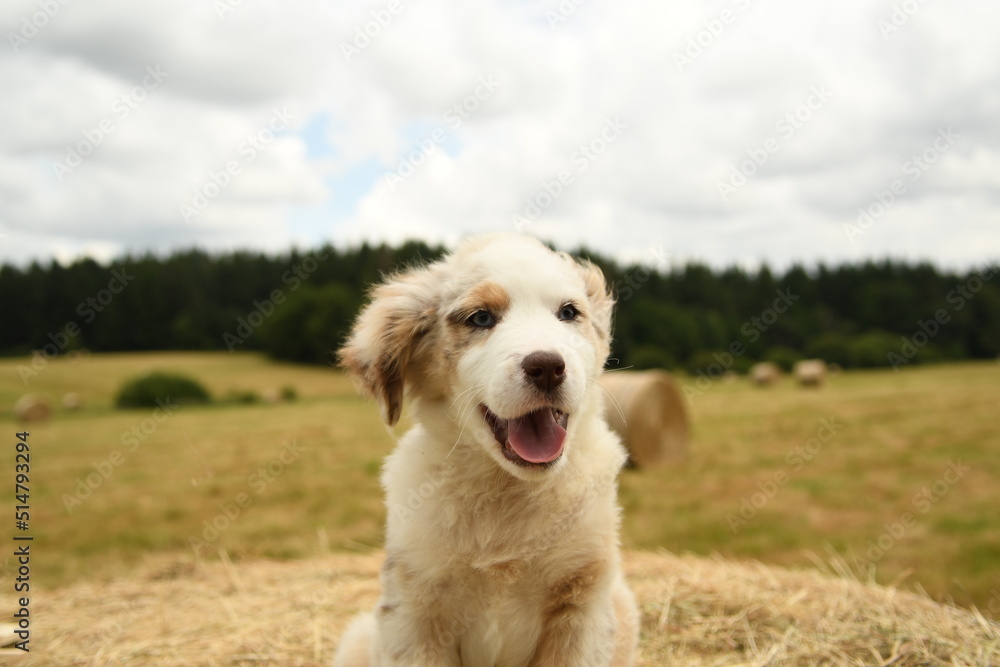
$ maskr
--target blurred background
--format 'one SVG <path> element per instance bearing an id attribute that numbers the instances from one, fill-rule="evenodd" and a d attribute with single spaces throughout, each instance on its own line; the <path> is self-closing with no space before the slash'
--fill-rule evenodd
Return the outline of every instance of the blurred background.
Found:
<path id="1" fill-rule="evenodd" d="M 0 10 L 0 303 L 0 420 L 31 424 L 32 439 L 48 453 L 35 482 L 34 530 L 61 556 L 38 566 L 43 587 L 57 588 L 89 576 L 109 576 L 155 555 L 301 558 L 334 550 L 375 550 L 381 543 L 380 460 L 393 446 L 374 409 L 330 363 L 371 281 L 401 265 L 434 259 L 466 235 L 494 231 L 530 232 L 557 248 L 591 257 L 603 267 L 619 299 L 612 369 L 666 369 L 685 424 L 681 456 L 626 472 L 622 479 L 626 547 L 759 559 L 909 586 L 1000 616 L 1000 525 L 996 522 L 1000 327 L 1000 84 L 997 3 L 854 0 L 820 5 L 785 0 L 684 3 L 370 1 L 366 2 L 9 0 Z M 801 387 L 788 375 L 807 358 L 825 362 L 819 378 Z"/>

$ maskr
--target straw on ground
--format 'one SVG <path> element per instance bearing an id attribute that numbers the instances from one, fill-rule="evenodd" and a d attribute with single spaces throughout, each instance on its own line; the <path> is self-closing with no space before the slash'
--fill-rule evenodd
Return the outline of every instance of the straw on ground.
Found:
<path id="1" fill-rule="evenodd" d="M 328 665 L 340 632 L 356 611 L 371 608 L 377 599 L 381 554 L 339 554 L 291 562 L 253 560 L 234 564 L 225 553 L 216 561 L 159 557 L 150 561 L 133 575 L 105 582 L 85 581 L 39 595 L 33 611 L 36 643 L 23 665 Z M 776 665 L 1000 665 L 1000 626 L 973 612 L 939 604 L 915 594 L 846 579 L 716 559 L 645 552 L 625 553 L 626 571 L 642 609 L 641 666 Z"/>

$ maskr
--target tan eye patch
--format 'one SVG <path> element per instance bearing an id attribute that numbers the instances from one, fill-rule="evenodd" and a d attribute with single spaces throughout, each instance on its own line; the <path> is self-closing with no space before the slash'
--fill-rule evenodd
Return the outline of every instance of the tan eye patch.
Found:
<path id="1" fill-rule="evenodd" d="M 451 314 L 448 319 L 455 324 L 463 323 L 474 313 L 484 309 L 498 319 L 510 308 L 510 296 L 504 288 L 492 281 L 486 281 L 479 284 L 470 291 Z"/>

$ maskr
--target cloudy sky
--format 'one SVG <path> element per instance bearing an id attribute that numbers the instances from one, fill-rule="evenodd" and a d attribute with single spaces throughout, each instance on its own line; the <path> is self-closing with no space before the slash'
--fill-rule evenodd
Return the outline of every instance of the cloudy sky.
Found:
<path id="1" fill-rule="evenodd" d="M 625 260 L 697 259 L 717 266 L 833 262 L 887 257 L 931 260 L 944 267 L 973 267 L 998 256 L 1000 243 L 1000 2 L 730 0 L 690 2 L 384 0 L 364 3 L 249 0 L 4 0 L 0 19 L 0 262 L 91 255 L 104 261 L 125 252 L 182 248 L 284 250 L 290 247 L 416 238 L 451 243 L 470 233 L 501 230 L 528 231 L 568 249 L 586 245 Z"/>

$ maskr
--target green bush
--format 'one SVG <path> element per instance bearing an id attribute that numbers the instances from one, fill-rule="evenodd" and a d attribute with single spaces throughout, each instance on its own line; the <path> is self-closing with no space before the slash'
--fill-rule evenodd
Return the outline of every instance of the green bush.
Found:
<path id="1" fill-rule="evenodd" d="M 253 390 L 245 390 L 231 389 L 227 394 L 226 398 L 229 402 L 241 404 L 252 404 L 259 403 L 261 399 L 260 395 Z"/>
<path id="2" fill-rule="evenodd" d="M 802 353 L 797 350 L 786 347 L 776 346 L 767 349 L 764 354 L 764 360 L 772 362 L 776 364 L 785 372 L 791 372 L 795 363 L 803 358 Z"/>
<path id="3" fill-rule="evenodd" d="M 304 285 L 296 291 L 290 293 L 286 302 L 277 307 L 272 315 L 264 321 L 259 330 L 261 345 L 270 356 L 276 359 L 304 363 L 334 364 L 334 352 L 342 342 L 359 308 L 357 295 L 340 284 L 330 284 L 320 287 Z"/>
<path id="4" fill-rule="evenodd" d="M 852 365 L 851 350 L 852 340 L 849 336 L 835 332 L 826 332 L 809 341 L 806 346 L 806 355 L 810 358 L 818 358 L 830 363 L 835 363 L 843 367 L 848 367 Z"/>
<path id="5" fill-rule="evenodd" d="M 901 337 L 882 331 L 871 331 L 852 338 L 849 350 L 851 367 L 866 368 L 889 366 L 889 352 L 899 354 L 901 349 Z"/>
<path id="6" fill-rule="evenodd" d="M 283 386 L 280 391 L 280 396 L 283 401 L 289 402 L 297 400 L 298 396 L 297 390 L 291 386 Z"/>
<path id="7" fill-rule="evenodd" d="M 185 404 L 206 403 L 210 401 L 210 397 L 206 389 L 197 380 L 175 373 L 153 372 L 146 375 L 131 379 L 122 386 L 116 398 L 116 406 L 122 408 L 155 407 L 169 400 L 170 404 Z"/>
<path id="8" fill-rule="evenodd" d="M 666 369 L 671 368 L 676 364 L 673 355 L 668 351 L 660 347 L 653 345 L 639 345 L 629 356 L 627 366 L 635 370 L 656 369 Z"/>
<path id="9" fill-rule="evenodd" d="M 721 372 L 732 371 L 738 374 L 746 374 L 755 362 L 746 353 L 737 356 L 724 348 L 716 351 L 700 350 L 693 355 L 684 366 L 690 374 L 695 375 L 700 371 L 710 377 L 721 375 Z"/>

